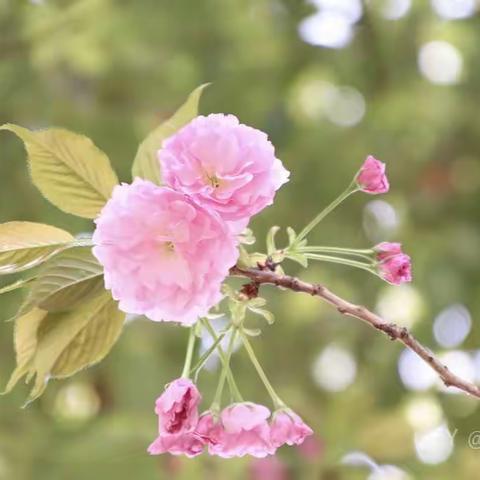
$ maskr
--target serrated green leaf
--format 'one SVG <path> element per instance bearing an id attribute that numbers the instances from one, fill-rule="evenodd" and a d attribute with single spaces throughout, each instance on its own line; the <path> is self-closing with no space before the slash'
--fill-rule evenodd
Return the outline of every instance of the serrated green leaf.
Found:
<path id="1" fill-rule="evenodd" d="M 58 228 L 48 225 L 30 222 L 9 222 L 0 225 L 0 274 L 8 274 L 22 271 L 39 265 L 45 261 L 57 252 L 68 246 L 74 241 L 74 237 L 67 232 Z"/>
<path id="2" fill-rule="evenodd" d="M 31 175 L 34 183 L 48 200 L 65 212 L 87 218 L 95 218 L 111 195 L 112 191 L 118 180 L 105 153 L 98 149 L 89 138 L 63 129 L 54 128 L 34 131 L 12 124 L 4 124 L 0 129 L 14 132 L 24 143 L 27 151 Z"/>
<path id="3" fill-rule="evenodd" d="M 157 184 L 161 184 L 161 176 L 160 165 L 157 156 L 157 151 L 162 147 L 162 142 L 198 115 L 198 107 L 200 98 L 203 91 L 209 84 L 207 83 L 196 88 L 189 96 L 185 103 L 176 111 L 172 117 L 152 131 L 148 135 L 140 144 L 136 154 L 132 168 L 132 174 L 133 178 L 138 177 L 151 181 Z"/>
<path id="4" fill-rule="evenodd" d="M 14 344 L 16 355 L 16 367 L 9 380 L 4 393 L 9 393 L 20 379 L 27 374 L 31 366 L 31 361 L 35 353 L 37 346 L 37 335 L 40 324 L 46 316 L 47 312 L 40 309 L 36 308 L 16 318 L 14 333 Z"/>
<path id="5" fill-rule="evenodd" d="M 40 333 L 37 350 L 33 359 L 32 370 L 36 376 L 35 382 L 29 400 L 33 401 L 43 393 L 49 378 L 64 377 L 72 375 L 80 370 L 99 362 L 110 350 L 120 334 L 124 322 L 125 314 L 119 311 L 116 303 L 111 297 L 109 293 L 105 291 L 79 308 L 70 312 L 54 314 L 49 314 L 47 328 Z"/>
<path id="6" fill-rule="evenodd" d="M 81 303 L 87 301 L 104 290 L 103 268 L 93 255 L 90 247 L 74 247 L 59 253 L 45 263 L 39 272 L 26 300 L 26 309 L 36 306 L 50 312 L 59 312 L 75 308 Z"/>
<path id="7" fill-rule="evenodd" d="M 82 369 L 99 362 L 111 349 L 121 332 L 124 322 L 125 314 L 119 311 L 116 303 L 106 290 L 98 295 L 85 302 L 78 308 L 67 312 L 55 313 L 48 313 L 40 309 L 34 309 L 17 319 L 16 326 L 15 342 L 17 354 L 17 366 L 7 386 L 6 392 L 10 391 L 20 378 L 26 375 L 28 381 L 35 376 L 35 382 L 28 401 L 33 401 L 43 393 L 50 378 L 61 378 L 70 376 Z"/>

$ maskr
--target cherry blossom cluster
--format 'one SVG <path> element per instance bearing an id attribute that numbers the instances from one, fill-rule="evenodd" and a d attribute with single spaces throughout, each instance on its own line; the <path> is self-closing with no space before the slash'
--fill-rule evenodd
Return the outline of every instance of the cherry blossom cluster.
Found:
<path id="1" fill-rule="evenodd" d="M 159 435 L 148 449 L 151 454 L 169 453 L 175 455 L 183 454 L 191 458 L 200 454 L 207 448 L 209 454 L 227 458 L 247 456 L 262 457 L 274 454 L 277 448 L 285 444 L 292 445 L 302 443 L 305 438 L 313 433 L 297 414 L 287 408 L 277 410 L 272 417 L 270 410 L 265 406 L 249 402 L 235 403 L 223 409 L 220 414 L 208 410 L 199 416 L 198 409 L 201 397 L 197 387 L 188 379 L 180 378 L 170 383 L 163 394 L 157 400 L 155 410 L 159 419 Z"/>
<path id="2" fill-rule="evenodd" d="M 240 123 L 233 115 L 214 114 L 197 117 L 163 142 L 157 158 L 162 172 L 163 186 L 136 177 L 131 184 L 118 185 L 96 221 L 93 253 L 104 267 L 105 287 L 110 290 L 120 309 L 131 314 L 144 315 L 154 321 L 176 322 L 191 328 L 184 368 L 181 377 L 171 382 L 157 401 L 155 410 L 158 416 L 158 436 L 148 449 L 151 454 L 167 453 L 192 457 L 204 452 L 225 458 L 245 456 L 264 457 L 272 454 L 283 445 L 300 445 L 313 431 L 278 396 L 257 359 L 248 339 L 252 333 L 243 324 L 248 309 L 269 318 L 269 312 L 262 309 L 263 299 L 237 294 L 229 295 L 231 320 L 226 330 L 218 338 L 208 319 L 210 309 L 221 302 L 225 294 L 224 282 L 240 257 L 240 238 L 251 218 L 272 203 L 279 188 L 288 181 L 289 174 L 275 154 L 274 148 L 265 133 Z M 358 191 L 376 195 L 388 192 L 389 184 L 383 163 L 369 155 L 347 190 L 322 211 L 298 235 L 290 228 L 288 247 L 276 249 L 274 239 L 275 227 L 269 241 L 268 264 L 255 264 L 259 268 L 273 268 L 287 257 L 305 265 L 308 260 L 328 261 L 366 270 L 395 285 L 411 280 L 411 262 L 398 243 L 383 242 L 367 250 L 308 245 L 306 236 L 325 216 L 350 195 Z M 243 400 L 230 368 L 234 340 L 238 334 L 274 405 L 273 413 L 265 406 Z M 207 411 L 199 413 L 201 396 L 195 383 L 190 379 L 194 373 L 196 379 L 204 363 L 215 350 L 223 362 L 214 399 Z M 191 366 L 198 327 L 207 329 L 215 342 L 196 367 Z M 226 382 L 236 402 L 222 408 L 223 391 Z M 229 332 L 229 347 L 224 351 L 220 340 Z"/>
<path id="3" fill-rule="evenodd" d="M 244 229 L 253 215 L 272 203 L 276 192 L 288 179 L 289 173 L 275 156 L 273 145 L 263 132 L 239 123 L 233 115 L 213 114 L 206 117 L 200 115 L 166 141 L 158 155 L 162 167 L 164 187 L 137 178 L 131 185 L 124 184 L 117 186 L 96 222 L 93 253 L 104 266 L 106 288 L 111 290 L 121 309 L 127 313 L 142 314 L 155 321 L 168 321 L 192 325 L 221 299 L 221 285 L 238 258 L 237 239 L 235 235 Z"/>

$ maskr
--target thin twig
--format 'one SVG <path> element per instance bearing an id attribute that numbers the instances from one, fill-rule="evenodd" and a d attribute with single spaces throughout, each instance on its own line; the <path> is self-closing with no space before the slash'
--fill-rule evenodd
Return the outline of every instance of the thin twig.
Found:
<path id="1" fill-rule="evenodd" d="M 424 346 L 412 335 L 408 329 L 387 321 L 364 307 L 350 303 L 332 292 L 323 285 L 308 283 L 291 276 L 278 274 L 270 270 L 253 268 L 249 269 L 241 269 L 234 266 L 229 273 L 235 276 L 247 277 L 257 284 L 269 284 L 314 296 L 320 297 L 333 306 L 342 314 L 362 320 L 378 330 L 384 333 L 392 340 L 398 341 L 414 352 L 430 366 L 440 377 L 446 387 L 455 387 L 475 397 L 480 398 L 480 387 L 459 377 L 452 372 L 428 349 Z"/>

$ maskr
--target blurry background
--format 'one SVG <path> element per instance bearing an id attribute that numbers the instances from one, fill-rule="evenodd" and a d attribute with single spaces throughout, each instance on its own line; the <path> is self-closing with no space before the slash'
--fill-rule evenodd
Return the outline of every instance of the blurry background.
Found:
<path id="1" fill-rule="evenodd" d="M 60 126 L 89 135 L 108 154 L 121 179 L 127 182 L 137 144 L 149 130 L 172 113 L 195 87 L 206 81 L 214 82 L 202 99 L 201 112 L 232 112 L 243 122 L 267 131 L 293 177 L 278 195 L 276 203 L 253 221 L 258 250 L 264 250 L 265 233 L 271 224 L 300 228 L 343 189 L 369 152 L 387 163 L 392 187 L 388 196 L 355 195 L 312 233 L 311 243 L 365 248 L 381 240 L 400 240 L 414 261 L 414 283 L 401 287 L 387 286 L 374 277 L 339 266 L 313 264 L 305 273 L 289 263 L 288 272 L 322 282 L 349 299 L 369 305 L 388 319 L 412 328 L 421 340 L 442 355 L 451 368 L 468 379 L 480 381 L 480 331 L 476 321 L 480 313 L 480 114 L 480 17 L 476 0 L 185 0 L 0 0 L 0 123 L 8 121 L 31 127 Z M 317 436 L 303 448 L 283 448 L 274 461 L 254 462 L 249 459 L 225 461 L 205 455 L 194 460 L 148 456 L 144 450 L 157 433 L 153 402 L 168 381 L 180 374 L 187 331 L 138 319 L 129 323 L 111 354 L 99 365 L 68 380 L 52 382 L 43 397 L 25 410 L 20 409 L 28 390 L 22 385 L 0 401 L 0 480 L 31 480 L 235 478 L 354 480 L 406 479 L 397 469 L 369 471 L 367 461 L 353 457 L 349 461 L 363 466 L 342 466 L 341 459 L 351 451 L 362 451 L 380 465 L 391 463 L 417 480 L 478 479 L 480 451 L 468 447 L 469 434 L 480 429 L 480 402 L 455 394 L 441 393 L 434 375 L 410 354 L 360 322 L 344 318 L 316 299 L 264 288 L 278 321 L 254 342 L 265 367 L 280 394 L 314 427 Z M 46 202 L 29 181 L 23 146 L 13 135 L 0 134 L 0 221 L 27 220 L 53 224 L 77 233 L 93 229 L 90 222 L 64 214 Z M 246 398 L 269 404 L 243 352 L 234 356 L 234 367 Z M 14 365 L 11 323 L 0 322 L 0 385 L 4 385 Z M 11 318 L 21 297 L 13 292 L 0 298 L 1 319 Z M 200 385 L 208 406 L 216 374 L 205 370 Z"/>

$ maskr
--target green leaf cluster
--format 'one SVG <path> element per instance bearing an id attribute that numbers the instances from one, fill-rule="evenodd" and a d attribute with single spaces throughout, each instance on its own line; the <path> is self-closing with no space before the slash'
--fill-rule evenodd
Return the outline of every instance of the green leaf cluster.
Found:
<path id="1" fill-rule="evenodd" d="M 92 253 L 91 239 L 76 238 L 68 232 L 53 226 L 30 222 L 9 222 L 0 225 L 0 275 L 17 273 L 36 268 L 35 275 L 15 281 L 0 290 L 0 295 L 22 288 L 26 289 L 25 298 L 14 319 L 14 343 L 16 355 L 16 365 L 4 392 L 10 392 L 20 379 L 25 378 L 27 383 L 33 380 L 29 401 L 33 401 L 43 393 L 50 379 L 67 377 L 102 360 L 112 348 L 121 333 L 125 318 L 110 293 L 104 286 L 103 269 Z M 119 181 L 107 155 L 95 145 L 88 137 L 59 128 L 32 130 L 13 124 L 4 124 L 0 129 L 10 131 L 22 140 L 27 151 L 29 170 L 33 182 L 47 199 L 64 212 L 88 219 L 96 219 Z M 192 92 L 186 101 L 172 117 L 153 130 L 140 144 L 132 168 L 132 175 L 160 184 L 161 180 L 160 166 L 156 156 L 163 140 L 197 116 L 200 97 L 206 85 L 202 85 Z"/>

